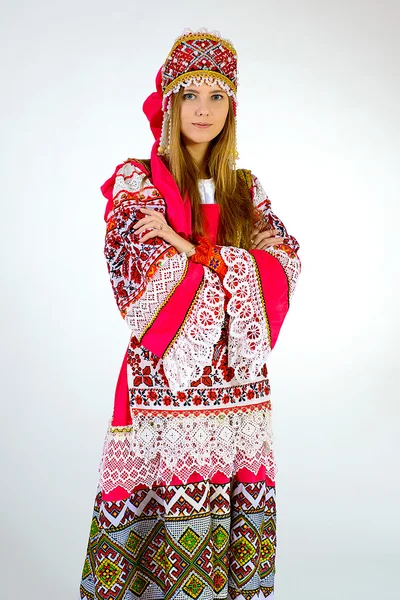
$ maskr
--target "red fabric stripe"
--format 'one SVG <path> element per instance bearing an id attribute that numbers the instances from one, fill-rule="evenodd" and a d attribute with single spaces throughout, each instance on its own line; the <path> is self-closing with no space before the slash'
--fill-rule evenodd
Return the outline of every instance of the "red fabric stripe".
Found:
<path id="1" fill-rule="evenodd" d="M 209 239 L 211 243 L 215 245 L 216 243 L 220 217 L 220 208 L 218 204 L 202 204 L 203 219 L 203 223 L 206 235 Z"/>
<path id="2" fill-rule="evenodd" d="M 266 474 L 266 469 L 263 464 L 255 476 L 250 470 L 244 467 L 238 470 L 234 477 L 236 479 L 241 482 L 255 482 L 264 479 L 270 487 L 276 485 Z M 219 470 L 215 475 L 211 477 L 210 481 L 214 483 L 226 483 L 231 479 Z M 188 479 L 188 482 L 197 482 L 205 479 L 198 472 L 193 472 Z M 181 479 L 174 475 L 171 482 L 172 485 L 178 485 L 184 483 Z"/>
<path id="3" fill-rule="evenodd" d="M 265 473 L 265 466 L 261 466 L 257 474 L 255 475 L 245 467 L 240 468 L 233 478 L 240 482 L 257 482 L 255 481 L 265 480 L 267 486 L 275 487 L 275 482 L 270 479 Z M 140 489 L 147 489 L 147 486 L 141 485 L 137 485 L 131 493 L 129 493 L 123 488 L 119 486 L 107 494 L 103 492 L 102 497 L 103 501 L 115 501 L 122 500 L 127 498 L 136 491 Z M 228 483 L 231 479 L 219 471 L 209 480 L 214 483 Z M 188 479 L 188 483 L 203 481 L 204 478 L 195 472 Z M 170 485 L 182 485 L 183 481 L 174 475 Z M 165 480 L 160 485 L 166 485 Z"/>
<path id="4" fill-rule="evenodd" d="M 263 250 L 249 250 L 256 260 L 259 270 L 262 286 L 262 290 L 265 302 L 271 333 L 271 348 L 273 348 L 277 340 L 279 332 L 285 317 L 288 311 L 288 284 L 285 272 L 277 259 L 267 252 Z"/>

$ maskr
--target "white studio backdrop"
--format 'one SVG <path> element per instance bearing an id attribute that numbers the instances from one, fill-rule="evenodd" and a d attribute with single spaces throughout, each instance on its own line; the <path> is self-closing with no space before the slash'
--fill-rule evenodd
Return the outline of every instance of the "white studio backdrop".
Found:
<path id="1" fill-rule="evenodd" d="M 399 154 L 399 4 L 394 1 L 228 1 L 128 3 L 83 0 L 5 3 L 1 3 L 2 55 L 1 125 L 2 237 L 2 455 L 1 534 L 2 598 L 68 600 L 77 597 L 88 537 L 104 433 L 111 414 L 114 390 L 129 334 L 114 301 L 103 255 L 105 201 L 98 188 L 128 156 L 148 157 L 153 140 L 141 103 L 154 88 L 154 78 L 176 37 L 187 27 L 217 29 L 234 43 L 239 54 L 238 166 L 249 168 L 260 178 L 274 209 L 301 244 L 302 274 L 291 308 L 269 362 L 277 459 L 278 542 L 275 598 L 279 600 L 394 600 L 398 597 L 397 570 L 399 558 L 398 478 L 399 366 L 398 234 L 399 214 L 398 160 Z"/>

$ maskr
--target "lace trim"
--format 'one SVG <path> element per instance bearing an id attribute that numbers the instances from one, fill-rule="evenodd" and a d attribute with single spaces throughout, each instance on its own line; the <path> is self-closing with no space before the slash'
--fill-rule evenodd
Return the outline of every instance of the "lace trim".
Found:
<path id="1" fill-rule="evenodd" d="M 116 174 L 113 191 L 113 198 L 118 200 L 119 194 L 122 191 L 127 191 L 131 193 L 137 193 L 143 188 L 143 181 L 146 177 L 146 174 L 139 170 L 139 168 L 131 163 L 128 162 L 123 164 Z"/>
<path id="2" fill-rule="evenodd" d="M 277 247 L 270 247 L 265 250 L 277 259 L 280 263 L 285 272 L 288 282 L 288 293 L 289 305 L 297 284 L 298 278 L 300 274 L 301 270 L 301 263 L 297 256 L 292 257 L 286 252 L 282 250 Z"/>
<path id="3" fill-rule="evenodd" d="M 202 286 L 196 300 L 189 310 L 188 316 L 182 328 L 163 358 L 164 371 L 169 383 L 169 386 L 173 393 L 190 387 L 191 382 L 199 378 L 202 374 L 204 367 L 211 364 L 214 346 L 220 338 L 224 316 L 224 293 L 218 275 L 205 268 Z"/>
<path id="4" fill-rule="evenodd" d="M 185 253 L 180 253 L 168 258 L 158 269 L 156 273 L 147 285 L 145 291 L 141 297 L 127 309 L 125 320 L 128 325 L 132 330 L 136 337 L 140 340 L 152 323 L 162 307 L 179 284 L 186 272 L 188 261 Z"/>
<path id="5" fill-rule="evenodd" d="M 178 415 L 173 416 L 142 414 L 133 416 L 133 424 L 125 427 L 112 427 L 110 422 L 104 444 L 102 459 L 99 467 L 101 488 L 107 493 L 120 486 L 130 492 L 139 484 L 150 487 L 155 483 L 165 482 L 169 485 L 174 474 L 186 483 L 192 472 L 197 472 L 205 479 L 210 478 L 219 471 L 230 477 L 244 466 L 256 474 L 264 464 L 268 476 L 274 480 L 276 472 L 273 450 L 273 443 L 271 419 L 271 410 L 264 406 L 260 408 L 253 407 L 245 412 L 193 415 L 188 416 Z"/>
<path id="6" fill-rule="evenodd" d="M 244 383 L 259 377 L 259 371 L 266 362 L 267 356 L 271 350 L 269 325 L 262 299 L 257 273 L 251 255 L 243 249 L 228 246 L 221 248 L 221 255 L 228 268 L 222 284 L 232 295 L 227 306 L 227 311 L 230 317 L 228 347 L 228 365 L 234 368 L 238 381 Z"/>

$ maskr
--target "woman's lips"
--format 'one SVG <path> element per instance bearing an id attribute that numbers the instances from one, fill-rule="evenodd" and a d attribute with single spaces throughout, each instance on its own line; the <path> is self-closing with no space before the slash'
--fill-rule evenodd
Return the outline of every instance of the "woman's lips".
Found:
<path id="1" fill-rule="evenodd" d="M 195 126 L 199 128 L 203 129 L 207 128 L 211 126 L 211 124 L 199 123 L 191 123 Z"/>

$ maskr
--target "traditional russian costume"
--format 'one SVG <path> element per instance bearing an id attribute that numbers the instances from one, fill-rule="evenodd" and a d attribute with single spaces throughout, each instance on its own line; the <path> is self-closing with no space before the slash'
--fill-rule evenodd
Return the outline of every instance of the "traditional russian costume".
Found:
<path id="1" fill-rule="evenodd" d="M 156 80 L 157 91 L 146 100 L 144 108 L 155 137 L 150 161 L 126 160 L 101 187 L 107 202 L 105 217 L 107 223 L 104 252 L 117 307 L 132 332 L 117 383 L 113 415 L 107 429 L 99 471 L 100 475 L 80 590 L 80 599 L 230 599 L 247 600 L 273 598 L 276 540 L 275 465 L 272 443 L 270 388 L 266 360 L 277 339 L 300 272 L 299 245 L 271 209 L 271 204 L 257 177 L 249 171 L 237 170 L 247 182 L 260 229 L 276 228 L 285 242 L 264 250 L 245 250 L 239 247 L 216 245 L 220 206 L 215 202 L 213 180 L 199 180 L 206 236 L 191 259 L 157 236 L 143 244 L 132 227 L 143 215 L 141 207 L 162 211 L 172 228 L 185 237 L 191 234 L 190 199 L 183 198 L 160 155 L 168 151 L 169 95 L 190 82 L 215 81 L 229 89 L 236 105 L 236 55 L 232 44 L 218 36 L 217 32 L 186 32 L 175 43 Z"/>

